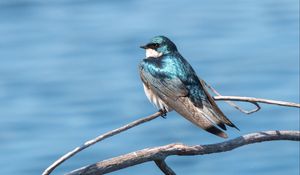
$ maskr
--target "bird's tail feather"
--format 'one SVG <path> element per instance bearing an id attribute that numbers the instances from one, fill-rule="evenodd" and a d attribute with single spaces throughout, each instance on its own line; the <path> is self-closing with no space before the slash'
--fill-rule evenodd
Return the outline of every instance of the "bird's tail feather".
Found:
<path id="1" fill-rule="evenodd" d="M 208 92 L 204 81 L 200 79 L 199 79 L 202 86 L 207 97 L 209 102 L 210 102 L 211 107 L 216 116 L 218 116 L 219 119 L 225 124 L 231 127 L 233 127 L 237 129 L 237 130 L 241 130 L 231 122 L 219 108 L 216 103 L 212 97 Z"/>
<path id="2" fill-rule="evenodd" d="M 218 125 L 221 128 L 226 126 L 219 120 L 218 121 L 216 117 L 212 118 L 210 113 L 208 113 L 202 109 L 195 107 L 191 100 L 189 98 L 185 97 L 180 97 L 177 101 L 176 103 L 172 103 L 177 106 L 173 108 L 175 109 L 174 110 L 193 123 L 199 127 L 213 134 L 223 138 L 228 138 L 227 134 L 217 127 L 214 125 Z"/>
<path id="3" fill-rule="evenodd" d="M 215 124 L 224 130 L 226 130 L 226 127 L 224 123 L 220 119 L 216 113 L 216 112 L 213 111 L 212 108 L 209 107 L 205 105 L 203 105 L 202 109 L 199 109 L 199 110 L 202 115 L 203 116 L 205 117 L 213 123 Z"/>

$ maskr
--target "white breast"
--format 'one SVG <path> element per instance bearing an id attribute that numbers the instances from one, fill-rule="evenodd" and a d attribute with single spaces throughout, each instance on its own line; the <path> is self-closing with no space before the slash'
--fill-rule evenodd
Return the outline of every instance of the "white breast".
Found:
<path id="1" fill-rule="evenodd" d="M 147 58 L 150 57 L 158 58 L 159 57 L 163 54 L 161 53 L 156 51 L 156 50 L 149 48 L 147 48 L 146 51 L 146 56 Z"/>
<path id="2" fill-rule="evenodd" d="M 144 90 L 147 97 L 149 101 L 153 104 L 159 109 L 165 110 L 164 109 L 168 112 L 172 110 L 172 108 L 168 107 L 160 98 L 151 91 L 151 89 L 150 89 L 144 84 L 143 83 Z"/>

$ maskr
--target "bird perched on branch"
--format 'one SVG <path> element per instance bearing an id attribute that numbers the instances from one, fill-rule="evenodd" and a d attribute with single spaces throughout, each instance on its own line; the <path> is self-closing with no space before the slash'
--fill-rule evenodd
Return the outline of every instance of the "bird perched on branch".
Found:
<path id="1" fill-rule="evenodd" d="M 167 112 L 174 110 L 181 115 L 199 127 L 211 133 L 224 138 L 229 137 L 221 130 L 226 130 L 226 125 L 238 129 L 223 113 L 216 104 L 212 97 L 208 92 L 205 86 L 204 81 L 199 78 L 191 66 L 181 55 L 178 51 L 176 45 L 171 40 L 164 36 L 155 36 L 150 42 L 140 47 L 146 50 L 146 58 L 142 60 L 139 66 L 140 75 L 143 82 L 145 93 L 150 102 L 152 102 L 162 113 L 163 118 Z"/>

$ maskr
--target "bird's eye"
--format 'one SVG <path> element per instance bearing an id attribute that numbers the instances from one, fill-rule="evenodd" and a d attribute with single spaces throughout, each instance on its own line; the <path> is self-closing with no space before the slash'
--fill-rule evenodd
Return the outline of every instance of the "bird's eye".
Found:
<path id="1" fill-rule="evenodd" d="M 153 44 L 154 48 L 158 48 L 159 46 L 159 44 L 157 43 L 155 43 Z"/>
<path id="2" fill-rule="evenodd" d="M 161 46 L 157 43 L 150 43 L 145 46 L 148 48 L 150 48 L 155 50 L 156 49 L 160 47 Z"/>

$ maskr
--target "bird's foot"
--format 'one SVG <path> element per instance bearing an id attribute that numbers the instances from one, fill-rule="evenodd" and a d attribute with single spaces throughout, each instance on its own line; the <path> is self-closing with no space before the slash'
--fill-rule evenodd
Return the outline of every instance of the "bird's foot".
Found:
<path id="1" fill-rule="evenodd" d="M 160 109 L 159 112 L 161 113 L 161 117 L 165 119 L 166 119 L 167 113 L 168 112 L 164 109 Z"/>

